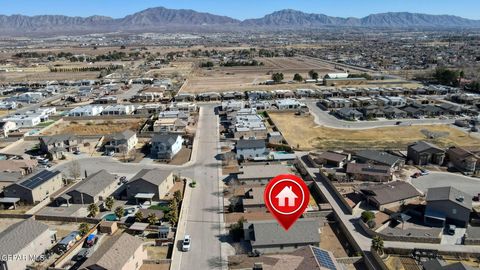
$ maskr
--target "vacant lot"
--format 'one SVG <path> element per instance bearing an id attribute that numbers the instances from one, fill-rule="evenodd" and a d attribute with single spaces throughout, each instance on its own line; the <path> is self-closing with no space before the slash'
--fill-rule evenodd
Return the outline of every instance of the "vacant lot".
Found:
<path id="1" fill-rule="evenodd" d="M 106 135 L 127 130 L 138 130 L 145 120 L 143 119 L 124 119 L 120 120 L 110 120 L 106 121 L 100 120 L 64 121 L 54 126 L 43 133 L 42 135 L 69 134 L 92 136 L 95 135 Z"/>
<path id="2" fill-rule="evenodd" d="M 420 140 L 428 140 L 441 146 L 446 147 L 455 145 L 470 148 L 480 148 L 480 140 L 470 136 L 462 131 L 448 125 L 408 126 L 399 126 L 378 128 L 361 130 L 335 129 L 317 126 L 314 122 L 312 116 L 296 116 L 292 113 L 270 113 L 270 116 L 282 133 L 289 144 L 302 150 L 323 149 L 372 149 L 406 149 L 407 145 Z M 429 138 L 428 134 L 441 134 L 439 138 L 433 139 Z"/>
<path id="3" fill-rule="evenodd" d="M 313 59 L 307 59 L 299 57 L 293 57 L 291 58 L 259 58 L 255 60 L 265 63 L 263 66 L 241 67 L 216 67 L 212 69 L 198 68 L 189 76 L 188 80 L 182 88 L 182 92 L 197 93 L 212 91 L 222 92 L 223 91 L 242 91 L 258 89 L 266 90 L 283 89 L 294 89 L 308 86 L 313 87 L 313 85 L 299 84 L 287 84 L 272 86 L 258 85 L 270 79 L 272 73 L 280 72 L 284 74 L 284 81 L 292 80 L 295 73 L 299 73 L 306 79 L 310 70 L 315 70 L 322 77 L 327 73 L 336 71 L 332 67 Z"/>

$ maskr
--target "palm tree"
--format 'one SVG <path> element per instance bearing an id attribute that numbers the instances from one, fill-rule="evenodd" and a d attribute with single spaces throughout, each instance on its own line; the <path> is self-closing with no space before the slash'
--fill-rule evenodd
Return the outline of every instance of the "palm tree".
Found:
<path id="1" fill-rule="evenodd" d="M 115 201 L 113 197 L 111 196 L 110 196 L 106 198 L 105 202 L 105 206 L 110 212 L 113 206 Z"/>
<path id="2" fill-rule="evenodd" d="M 124 208 L 121 206 L 117 206 L 119 207 L 115 208 L 114 213 L 116 215 L 119 220 L 124 216 L 125 212 Z"/>
<path id="3" fill-rule="evenodd" d="M 182 194 L 180 190 L 178 190 L 174 192 L 173 196 L 174 200 L 176 200 L 178 204 L 182 199 Z"/>
<path id="4" fill-rule="evenodd" d="M 94 217 L 98 214 L 99 210 L 99 207 L 95 204 L 93 203 L 88 206 L 87 210 L 89 214 L 88 216 L 90 217 Z"/>
<path id="5" fill-rule="evenodd" d="M 82 237 L 88 233 L 90 229 L 90 227 L 88 223 L 81 223 L 79 226 L 79 232 Z"/>
<path id="6" fill-rule="evenodd" d="M 378 236 L 374 236 L 376 237 L 373 237 L 371 246 L 373 250 L 377 251 L 381 256 L 383 253 L 384 243 L 382 238 Z"/>
<path id="7" fill-rule="evenodd" d="M 142 222 L 144 218 L 143 213 L 139 211 L 135 214 L 135 221 L 138 222 Z"/>
<path id="8" fill-rule="evenodd" d="M 149 214 L 147 218 L 148 222 L 150 225 L 154 225 L 154 224 L 158 223 L 159 219 L 157 217 L 154 213 L 150 213 L 152 214 Z"/>

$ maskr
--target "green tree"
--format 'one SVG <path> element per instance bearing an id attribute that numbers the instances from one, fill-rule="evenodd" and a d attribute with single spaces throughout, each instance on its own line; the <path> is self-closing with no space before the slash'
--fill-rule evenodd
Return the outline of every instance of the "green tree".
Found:
<path id="1" fill-rule="evenodd" d="M 243 225 L 245 221 L 244 217 L 241 217 L 235 224 L 231 225 L 230 229 L 230 233 L 235 240 L 240 240 L 243 234 Z"/>
<path id="2" fill-rule="evenodd" d="M 138 222 L 142 222 L 144 218 L 143 213 L 139 211 L 136 213 L 135 214 L 135 221 Z"/>
<path id="3" fill-rule="evenodd" d="M 90 230 L 90 225 L 87 223 L 82 223 L 80 224 L 79 225 L 78 230 L 79 232 L 82 237 L 87 234 Z"/>
<path id="4" fill-rule="evenodd" d="M 89 214 L 88 216 L 91 217 L 95 217 L 98 213 L 99 211 L 99 207 L 95 204 L 94 203 L 90 204 L 87 208 L 87 210 Z"/>
<path id="5" fill-rule="evenodd" d="M 149 224 L 152 225 L 156 225 L 154 224 L 158 223 L 159 219 L 154 213 L 150 213 L 147 218 Z"/>
<path id="6" fill-rule="evenodd" d="M 374 219 L 375 218 L 375 214 L 373 212 L 369 211 L 363 211 L 361 215 L 362 220 L 366 223 L 369 221 Z"/>
<path id="7" fill-rule="evenodd" d="M 173 196 L 174 200 L 178 201 L 176 202 L 179 203 L 182 201 L 182 194 L 180 190 L 178 190 L 174 192 Z"/>
<path id="8" fill-rule="evenodd" d="M 319 76 L 318 73 L 313 70 L 310 70 L 309 73 L 308 72 L 310 78 L 316 80 L 320 77 Z"/>
<path id="9" fill-rule="evenodd" d="M 435 70 L 433 76 L 440 84 L 452 86 L 458 86 L 458 84 L 460 77 L 460 72 L 453 70 L 448 69 L 441 67 L 440 67 Z"/>
<path id="10" fill-rule="evenodd" d="M 124 216 L 125 212 L 124 208 L 121 206 L 117 206 L 119 207 L 115 208 L 114 213 L 116 215 L 119 220 Z"/>
<path id="11" fill-rule="evenodd" d="M 113 197 L 112 196 L 108 196 L 110 197 L 107 197 L 104 203 L 105 203 L 105 207 L 110 211 L 111 211 L 115 201 Z"/>
<path id="12" fill-rule="evenodd" d="M 274 82 L 276 83 L 280 83 L 284 78 L 284 77 L 283 73 L 276 73 L 272 74 L 272 77 L 271 77 Z"/>
<path id="13" fill-rule="evenodd" d="M 378 236 L 374 236 L 371 243 L 371 248 L 376 251 L 381 255 L 383 254 L 384 244 L 384 242 L 382 238 Z"/>
<path id="14" fill-rule="evenodd" d="M 296 73 L 293 78 L 294 81 L 301 82 L 303 81 L 303 78 L 300 74 Z"/>
<path id="15" fill-rule="evenodd" d="M 168 221 L 173 225 L 175 225 L 178 221 L 178 205 L 176 201 L 177 200 L 172 200 L 169 205 L 170 210 L 165 216 Z"/>

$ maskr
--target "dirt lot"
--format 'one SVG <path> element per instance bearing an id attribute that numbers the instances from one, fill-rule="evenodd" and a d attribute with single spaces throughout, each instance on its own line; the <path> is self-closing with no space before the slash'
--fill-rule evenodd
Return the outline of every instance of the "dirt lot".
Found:
<path id="1" fill-rule="evenodd" d="M 348 257 L 349 255 L 341 243 L 343 242 L 347 243 L 348 241 L 345 239 L 340 239 L 337 235 L 343 234 L 340 232 L 336 234 L 335 231 L 339 231 L 339 229 L 336 225 L 327 223 L 321 229 L 321 233 L 320 248 L 325 249 L 331 251 L 336 258 Z"/>
<path id="2" fill-rule="evenodd" d="M 134 130 L 138 130 L 145 120 L 143 119 L 124 119 L 120 120 L 110 120 L 106 121 L 100 120 L 91 120 L 87 121 L 83 120 L 75 121 L 66 121 L 59 123 L 46 131 L 41 135 L 69 134 L 84 135 L 106 135 L 118 132 L 121 132 L 128 129 Z"/>
<path id="3" fill-rule="evenodd" d="M 480 140 L 467 134 L 460 130 L 447 125 L 427 125 L 386 127 L 362 130 L 335 129 L 318 126 L 314 123 L 312 116 L 296 116 L 292 113 L 270 113 L 270 116 L 284 136 L 289 144 L 302 150 L 325 149 L 386 149 L 390 148 L 397 149 L 406 149 L 407 145 L 420 140 L 427 140 L 443 147 L 446 147 L 455 145 L 470 148 L 480 148 Z M 426 133 L 444 134 L 443 137 L 431 140 L 427 138 Z"/>
<path id="4" fill-rule="evenodd" d="M 233 91 L 231 90 L 243 91 L 257 89 L 268 90 L 281 89 L 294 89 L 308 86 L 314 88 L 314 84 L 287 84 L 268 86 L 259 84 L 267 80 L 271 79 L 271 73 L 280 72 L 284 74 L 285 81 L 292 80 L 295 73 L 299 73 L 306 78 L 308 77 L 308 71 L 313 70 L 317 71 L 321 77 L 327 73 L 336 71 L 332 67 L 313 59 L 306 59 L 299 57 L 294 57 L 290 58 L 258 58 L 257 60 L 264 63 L 264 66 L 244 67 L 216 67 L 210 70 L 207 69 L 197 68 L 188 79 L 188 80 L 182 88 L 182 92 L 195 93 L 211 91 Z"/>

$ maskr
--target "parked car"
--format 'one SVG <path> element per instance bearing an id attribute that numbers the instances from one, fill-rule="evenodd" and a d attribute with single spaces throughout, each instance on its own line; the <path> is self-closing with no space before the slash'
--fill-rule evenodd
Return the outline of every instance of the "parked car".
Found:
<path id="1" fill-rule="evenodd" d="M 417 178 L 421 176 L 422 174 L 419 172 L 414 173 L 411 177 L 413 178 Z"/>
<path id="2" fill-rule="evenodd" d="M 455 235 L 456 226 L 451 224 L 449 226 L 448 224 L 447 233 L 450 235 Z"/>
<path id="3" fill-rule="evenodd" d="M 73 152 L 73 154 L 78 155 L 82 153 L 78 150 L 77 150 Z"/>
<path id="4" fill-rule="evenodd" d="M 190 235 L 185 235 L 182 245 L 182 251 L 186 252 L 190 250 L 191 246 L 191 239 Z"/>
<path id="5" fill-rule="evenodd" d="M 90 249 L 86 248 L 87 249 L 83 249 L 72 258 L 72 260 L 76 261 L 80 261 L 86 258 L 87 258 L 87 257 L 90 253 Z"/>
<path id="6" fill-rule="evenodd" d="M 421 171 L 421 175 L 424 176 L 429 174 L 430 172 L 427 170 L 423 169 L 419 170 Z"/>

